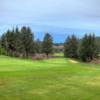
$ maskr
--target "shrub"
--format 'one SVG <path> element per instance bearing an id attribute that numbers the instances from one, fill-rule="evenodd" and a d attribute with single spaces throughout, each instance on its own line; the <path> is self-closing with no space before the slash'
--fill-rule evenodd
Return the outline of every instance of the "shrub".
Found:
<path id="1" fill-rule="evenodd" d="M 47 55 L 45 54 L 34 54 L 32 57 L 33 60 L 40 60 L 47 59 Z"/>

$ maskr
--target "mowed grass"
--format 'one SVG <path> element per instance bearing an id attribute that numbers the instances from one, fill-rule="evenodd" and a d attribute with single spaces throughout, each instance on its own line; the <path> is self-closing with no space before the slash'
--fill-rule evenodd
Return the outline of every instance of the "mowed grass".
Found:
<path id="1" fill-rule="evenodd" d="M 83 63 L 75 61 L 72 61 L 72 59 L 59 58 L 55 58 L 39 61 L 25 60 L 13 58 L 2 56 L 0 56 L 0 100 L 100 100 L 100 65 L 96 65 Z M 78 62 L 76 63 L 73 62 Z"/>

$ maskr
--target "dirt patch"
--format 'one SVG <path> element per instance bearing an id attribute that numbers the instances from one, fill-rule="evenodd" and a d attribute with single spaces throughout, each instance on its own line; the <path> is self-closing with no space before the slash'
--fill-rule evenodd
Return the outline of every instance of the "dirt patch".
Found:
<path id="1" fill-rule="evenodd" d="M 75 64 L 79 62 L 75 60 L 68 60 L 72 63 L 76 63 Z"/>

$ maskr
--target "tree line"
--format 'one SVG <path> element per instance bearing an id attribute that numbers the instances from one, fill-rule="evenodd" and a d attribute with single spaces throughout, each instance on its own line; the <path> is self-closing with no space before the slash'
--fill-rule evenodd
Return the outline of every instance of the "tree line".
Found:
<path id="1" fill-rule="evenodd" d="M 32 33 L 31 29 L 28 27 L 23 26 L 21 29 L 17 28 L 13 29 L 14 30 L 9 30 L 2 35 L 0 39 L 0 53 L 4 55 L 17 57 L 21 57 L 26 58 L 32 56 L 34 54 L 39 53 L 37 54 L 44 53 L 48 56 L 48 55 L 53 53 L 53 45 L 54 45 L 52 36 L 48 33 L 45 34 L 43 41 L 37 40 L 34 39 L 34 33 Z M 100 49 L 96 40 L 95 34 L 91 34 L 92 33 L 88 34 L 85 34 L 83 38 L 82 39 L 78 39 L 75 35 L 69 36 L 68 36 L 63 45 L 64 45 L 64 55 L 65 57 L 74 58 L 79 58 L 83 61 L 90 61 L 94 59 L 95 58 L 97 58 L 100 52 Z"/>
<path id="2" fill-rule="evenodd" d="M 0 41 L 0 47 L 1 45 L 0 49 L 1 48 L 0 50 L 1 54 L 7 55 L 8 56 L 21 57 L 26 58 L 33 55 L 33 54 L 38 53 L 46 53 L 44 54 L 48 55 L 53 52 L 51 51 L 53 50 L 52 47 L 53 43 L 52 36 L 48 33 L 45 34 L 43 42 L 39 41 L 41 40 L 36 40 L 35 42 L 34 37 L 34 33 L 32 33 L 31 29 L 29 27 L 25 27 L 25 26 L 23 27 L 19 30 L 18 28 L 12 29 L 14 30 L 9 30 L 1 36 Z"/>
<path id="3" fill-rule="evenodd" d="M 86 62 L 89 61 L 93 60 L 94 58 L 98 58 L 100 52 L 97 45 L 99 43 L 96 42 L 96 38 L 94 32 L 93 34 L 89 33 L 91 34 L 85 34 L 85 35 L 80 41 L 75 35 L 69 36 L 68 37 L 65 42 L 64 45 L 64 53 L 65 57 L 76 58 L 80 58 L 81 60 Z"/>

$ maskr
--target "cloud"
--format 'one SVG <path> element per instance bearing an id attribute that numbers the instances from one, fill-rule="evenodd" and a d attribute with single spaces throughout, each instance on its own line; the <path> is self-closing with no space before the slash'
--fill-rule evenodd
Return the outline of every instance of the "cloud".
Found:
<path id="1" fill-rule="evenodd" d="M 99 26 L 100 22 L 100 0 L 2 0 L 0 4 L 0 23 L 1 25 L 12 24 L 32 23 L 39 23 L 44 25 L 50 25 L 69 28 L 90 29 L 95 29 L 99 30 L 100 28 Z"/>

